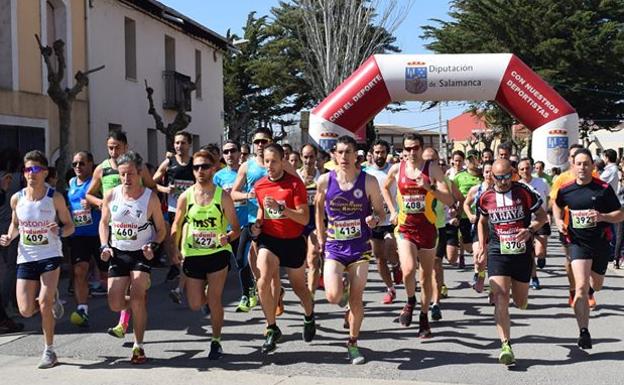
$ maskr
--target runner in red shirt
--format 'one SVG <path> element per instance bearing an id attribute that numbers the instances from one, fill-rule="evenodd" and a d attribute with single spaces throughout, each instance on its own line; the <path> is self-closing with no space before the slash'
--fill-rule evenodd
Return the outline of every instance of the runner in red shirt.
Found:
<path id="1" fill-rule="evenodd" d="M 305 271 L 306 247 L 305 239 L 302 235 L 304 226 L 309 220 L 309 212 L 306 189 L 301 179 L 284 171 L 283 158 L 284 154 L 281 146 L 272 143 L 264 149 L 264 164 L 268 174 L 255 184 L 255 192 L 259 205 L 256 223 L 252 226 L 252 235 L 258 236 L 258 248 L 257 267 L 260 273 L 257 282 L 263 311 L 267 321 L 266 340 L 262 347 L 262 353 L 269 353 L 273 351 L 282 334 L 276 323 L 276 307 L 280 292 L 279 285 L 272 285 L 278 290 L 273 290 L 271 284 L 275 280 L 279 281 L 279 266 L 285 267 L 293 290 L 300 299 L 305 312 L 303 337 L 306 342 L 311 342 L 316 332 L 313 310 L 313 300 L 306 285 Z"/>
<path id="2" fill-rule="evenodd" d="M 502 346 L 498 361 L 506 365 L 515 364 L 515 358 L 511 349 L 510 339 L 509 295 L 510 288 L 514 302 L 518 308 L 526 309 L 528 302 L 528 292 L 533 260 L 533 236 L 547 222 L 547 215 L 542 206 L 542 199 L 536 191 L 524 184 L 512 181 L 513 171 L 511 164 L 507 159 L 499 159 L 493 164 L 492 171 L 495 188 L 487 190 L 480 195 L 478 206 L 481 214 L 478 223 L 479 250 L 476 256 L 476 262 L 480 267 L 484 265 L 486 258 L 492 298 L 495 305 L 495 319 Z M 533 212 L 536 219 L 531 220 Z"/>

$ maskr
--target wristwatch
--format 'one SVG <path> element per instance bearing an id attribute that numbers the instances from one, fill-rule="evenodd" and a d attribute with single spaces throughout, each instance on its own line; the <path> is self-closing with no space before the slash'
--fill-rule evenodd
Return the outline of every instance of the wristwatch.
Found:
<path id="1" fill-rule="evenodd" d="M 111 249 L 111 247 L 107 244 L 103 244 L 105 245 L 101 245 L 100 248 L 100 253 L 101 253 L 106 249 Z"/>

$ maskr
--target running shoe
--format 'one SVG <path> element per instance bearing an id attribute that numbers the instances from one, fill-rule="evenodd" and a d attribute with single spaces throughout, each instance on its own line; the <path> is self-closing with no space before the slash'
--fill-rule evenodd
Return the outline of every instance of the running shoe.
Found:
<path id="1" fill-rule="evenodd" d="M 540 290 L 541 288 L 541 286 L 538 278 L 536 277 L 532 277 L 534 278 L 531 278 L 530 288 L 536 290 Z"/>
<path id="2" fill-rule="evenodd" d="M 414 306 L 409 304 L 406 304 L 402 310 L 399 316 L 399 322 L 402 326 L 407 327 L 411 325 Z"/>
<path id="3" fill-rule="evenodd" d="M 426 338 L 430 338 L 432 337 L 432 333 L 430 327 L 427 313 L 425 313 L 421 312 L 419 318 L 419 331 L 418 333 L 419 337 L 424 339 Z"/>
<path id="4" fill-rule="evenodd" d="M 280 289 L 280 293 L 276 308 L 275 315 L 277 316 L 281 316 L 284 312 L 284 303 L 283 298 L 285 294 L 284 288 L 282 286 Z"/>
<path id="5" fill-rule="evenodd" d="M 396 289 L 393 287 L 387 289 L 386 293 L 383 298 L 382 301 L 383 304 L 392 304 L 396 297 Z"/>
<path id="6" fill-rule="evenodd" d="M 143 364 L 147 361 L 147 357 L 145 355 L 144 349 L 139 347 L 134 347 L 132 351 L 132 355 L 130 360 L 131 364 L 133 364 L 138 365 Z"/>
<path id="7" fill-rule="evenodd" d="M 466 267 L 465 262 L 465 257 L 462 253 L 459 257 L 459 262 L 458 266 L 460 269 L 464 269 Z"/>
<path id="8" fill-rule="evenodd" d="M 580 332 L 580 335 L 577 343 L 580 348 L 584 350 L 587 349 L 592 349 L 592 342 L 590 334 L 587 328 L 582 328 Z"/>
<path id="9" fill-rule="evenodd" d="M 590 309 L 595 309 L 597 305 L 597 303 L 594 294 L 588 294 L 588 301 Z"/>
<path id="10" fill-rule="evenodd" d="M 351 364 L 356 365 L 364 364 L 366 360 L 365 359 L 363 355 L 361 354 L 357 345 L 358 344 L 347 343 L 348 358 Z"/>
<path id="11" fill-rule="evenodd" d="M 89 289 L 89 295 L 95 297 L 107 296 L 107 289 L 102 286 L 103 285 L 97 284 L 97 286 L 91 287 Z"/>
<path id="12" fill-rule="evenodd" d="M 108 329 L 107 332 L 110 335 L 114 337 L 119 338 L 121 339 L 125 337 L 126 329 L 123 324 L 119 324 L 114 327 Z"/>
<path id="13" fill-rule="evenodd" d="M 178 267 L 175 265 L 171 265 L 169 270 L 166 276 L 166 281 L 172 281 L 180 275 L 180 271 Z"/>
<path id="14" fill-rule="evenodd" d="M 316 332 L 316 327 L 315 320 L 313 319 L 309 321 L 304 320 L 303 336 L 303 340 L 306 342 L 311 342 L 315 336 Z"/>
<path id="15" fill-rule="evenodd" d="M 177 288 L 169 291 L 169 296 L 172 301 L 176 304 L 181 304 L 182 302 L 182 293 Z"/>
<path id="16" fill-rule="evenodd" d="M 502 345 L 500 354 L 498 359 L 500 363 L 506 365 L 506 366 L 510 366 L 515 364 L 515 357 L 509 342 L 503 342 Z"/>
<path id="17" fill-rule="evenodd" d="M 434 304 L 431 308 L 431 316 L 433 320 L 437 321 L 441 319 L 442 319 L 442 315 L 441 310 L 439 304 Z"/>
<path id="18" fill-rule="evenodd" d="M 546 258 L 544 257 L 542 258 L 538 258 L 537 261 L 537 266 L 540 270 L 541 269 L 545 268 L 546 264 Z"/>
<path id="19" fill-rule="evenodd" d="M 40 369 L 46 369 L 51 368 L 57 365 L 58 364 L 58 360 L 57 356 L 55 352 L 49 349 L 45 349 L 42 355 L 42 357 L 37 367 Z"/>
<path id="20" fill-rule="evenodd" d="M 350 314 L 350 310 L 347 306 L 347 308 L 344 315 L 343 326 L 344 329 L 350 329 L 350 325 L 349 318 Z"/>
<path id="21" fill-rule="evenodd" d="M 223 352 L 222 347 L 219 341 L 214 340 L 211 342 L 210 351 L 208 357 L 209 360 L 217 360 L 221 358 L 223 356 Z"/>
<path id="22" fill-rule="evenodd" d="M 20 332 L 24 329 L 24 324 L 17 322 L 16 322 L 9 318 L 6 319 L 0 322 L 0 334 L 2 334 Z"/>
<path id="23" fill-rule="evenodd" d="M 448 287 L 444 284 L 443 283 L 440 290 L 440 294 L 441 298 L 448 298 Z"/>
<path id="24" fill-rule="evenodd" d="M 476 278 L 475 283 L 473 288 L 477 293 L 481 293 L 483 292 L 486 275 L 486 271 L 480 271 L 477 273 L 475 273 Z"/>
<path id="25" fill-rule="evenodd" d="M 262 346 L 261 352 L 267 354 L 273 352 L 276 348 L 279 341 L 282 335 L 281 330 L 277 327 L 274 329 L 266 329 L 265 335 L 266 339 Z"/>
<path id="26" fill-rule="evenodd" d="M 77 310 L 73 312 L 70 316 L 70 322 L 74 325 L 81 327 L 88 327 L 89 325 L 89 318 L 88 316 L 83 309 L 77 309 Z"/>
<path id="27" fill-rule="evenodd" d="M 255 288 L 253 288 L 250 290 L 249 299 L 249 308 L 250 310 L 258 305 L 258 296 L 257 292 Z"/>
<path id="28" fill-rule="evenodd" d="M 203 304 L 200 309 L 200 310 L 204 316 L 206 316 L 210 315 L 210 306 L 209 308 L 208 304 Z"/>
<path id="29" fill-rule="evenodd" d="M 241 298 L 239 303 L 235 311 L 238 312 L 248 312 L 251 310 L 250 306 L 250 302 L 249 297 L 248 297 L 244 295 Z"/>
<path id="30" fill-rule="evenodd" d="M 53 317 L 57 320 L 61 319 L 63 317 L 64 313 L 64 307 L 60 299 L 60 297 L 58 289 L 57 289 L 55 294 L 54 301 L 52 309 Z"/>
<path id="31" fill-rule="evenodd" d="M 345 307 L 348 303 L 349 297 L 350 288 L 348 280 L 346 278 L 343 278 L 343 293 L 338 305 L 341 307 Z"/>

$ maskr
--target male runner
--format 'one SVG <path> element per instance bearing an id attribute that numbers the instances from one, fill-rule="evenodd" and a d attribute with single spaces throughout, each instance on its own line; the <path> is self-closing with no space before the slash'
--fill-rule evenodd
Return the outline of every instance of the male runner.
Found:
<path id="1" fill-rule="evenodd" d="M 578 149 L 573 156 L 573 167 L 576 177 L 574 181 L 563 185 L 558 189 L 553 208 L 553 213 L 557 225 L 561 233 L 565 235 L 569 241 L 568 249 L 575 281 L 575 294 L 573 304 L 574 309 L 580 331 L 578 346 L 584 349 L 592 349 L 592 340 L 588 329 L 589 317 L 589 290 L 599 291 L 602 287 L 609 260 L 610 223 L 617 223 L 624 220 L 624 212 L 615 193 L 609 184 L 592 176 L 593 162 L 590 151 L 586 149 Z M 566 206 L 569 213 L 569 223 L 564 222 L 564 210 Z"/>
<path id="2" fill-rule="evenodd" d="M 127 135 L 122 131 L 110 131 L 107 137 L 106 144 L 109 157 L 97 166 L 93 173 L 92 181 L 87 191 L 86 198 L 89 204 L 101 209 L 104 195 L 109 191 L 121 184 L 117 163 L 117 159 L 128 151 Z M 119 338 L 123 338 L 131 317 L 131 310 L 121 310 L 118 324 L 107 331 L 109 335 Z M 156 189 L 156 185 L 146 167 L 143 167 L 140 172 L 141 182 L 145 187 L 152 189 Z"/>
<path id="3" fill-rule="evenodd" d="M 397 245 L 394 236 L 394 227 L 390 221 L 390 211 L 384 202 L 384 208 L 385 214 L 382 218 L 380 224 L 372 230 L 371 242 L 373 255 L 377 260 L 377 266 L 379 274 L 386 287 L 386 293 L 381 301 L 385 304 L 390 304 L 396 299 L 396 291 L 389 267 L 388 263 L 392 264 L 396 278 L 400 278 L 400 270 L 397 251 Z M 375 177 L 380 187 L 384 185 L 388 176 L 388 172 L 392 165 L 386 162 L 387 156 L 390 151 L 390 146 L 385 140 L 378 140 L 372 144 L 373 164 L 365 168 L 366 173 Z M 391 186 L 391 196 L 396 197 L 396 186 Z M 396 199 L 394 199 L 392 204 L 396 204 Z M 402 281 L 398 280 L 397 285 Z"/>
<path id="4" fill-rule="evenodd" d="M 202 150 L 195 153 L 192 158 L 192 165 L 196 183 L 188 189 L 178 198 L 176 215 L 172 228 L 172 236 L 176 246 L 180 247 L 184 273 L 187 278 L 186 290 L 189 307 L 196 312 L 207 303 L 209 307 L 212 330 L 211 346 L 208 358 L 212 360 L 219 359 L 223 354 L 221 343 L 221 332 L 223 325 L 224 314 L 222 302 L 222 296 L 232 255 L 231 242 L 239 236 L 240 229 L 234 204 L 228 193 L 220 187 L 213 184 L 213 176 L 219 162 L 209 151 Z"/>
<path id="5" fill-rule="evenodd" d="M 281 331 L 276 324 L 276 310 L 281 294 L 276 293 L 274 283 L 280 280 L 280 267 L 285 267 L 292 289 L 299 298 L 304 309 L 304 317 L 303 340 L 310 343 L 316 334 L 315 318 L 313 311 L 313 300 L 306 286 L 305 271 L 305 240 L 302 235 L 304 226 L 310 221 L 305 187 L 301 179 L 286 172 L 284 168 L 284 151 L 278 144 L 269 144 L 264 150 L 263 158 L 267 176 L 259 180 L 254 186 L 259 205 L 257 219 L 252 228 L 252 234 L 258 237 L 257 267 L 260 273 L 257 282 L 262 308 L 267 322 L 266 339 L 262 347 L 262 353 L 273 352 L 282 335 Z"/>
<path id="6" fill-rule="evenodd" d="M 315 213 L 320 247 L 325 250 L 324 280 L 326 297 L 329 302 L 335 304 L 340 303 L 344 293 L 343 275 L 346 271 L 349 289 L 347 319 L 349 327 L 349 338 L 347 342 L 348 358 L 352 364 L 363 364 L 365 360 L 358 347 L 357 342 L 364 315 L 363 296 L 368 274 L 368 263 L 371 257 L 371 246 L 369 242 L 371 229 L 379 225 L 381 216 L 385 215 L 378 182 L 374 177 L 358 169 L 356 153 L 357 144 L 351 136 L 342 136 L 338 138 L 334 154 L 338 168 L 320 177 L 315 202 Z M 328 221 L 327 230 L 324 223 L 325 213 Z"/>
<path id="7" fill-rule="evenodd" d="M 176 249 L 173 240 L 169 237 L 171 223 L 172 224 L 176 214 L 177 201 L 180 195 L 188 188 L 194 184 L 194 178 L 190 153 L 190 148 L 192 144 L 192 135 L 185 131 L 179 131 L 174 136 L 174 154 L 166 158 L 160 165 L 153 177 L 154 181 L 158 183 L 157 188 L 160 193 L 167 194 L 167 209 L 168 215 L 166 219 L 167 233 L 163 246 L 168 256 L 174 256 Z M 185 282 L 184 276 L 182 275 L 176 288 L 169 291 L 170 298 L 177 304 L 181 304 L 183 291 Z M 180 268 L 177 264 L 172 264 L 166 279 L 172 279 L 179 274 Z"/>
<path id="8" fill-rule="evenodd" d="M 534 237 L 534 247 L 536 263 L 533 263 L 530 287 L 538 291 L 541 287 L 537 274 L 536 266 L 545 266 L 545 261 L 547 249 L 548 238 L 551 234 L 551 229 L 548 220 L 536 233 Z M 548 199 L 550 188 L 544 179 L 538 177 L 534 177 L 531 173 L 533 168 L 531 158 L 522 158 L 518 164 L 518 171 L 521 178 L 520 182 L 531 186 L 541 197 L 544 211 L 548 213 Z"/>
<path id="9" fill-rule="evenodd" d="M 513 171 L 510 162 L 505 159 L 499 159 L 494 164 L 492 170 L 495 188 L 487 190 L 481 194 L 478 205 L 480 212 L 478 227 L 479 250 L 476 261 L 482 268 L 486 262 L 486 256 L 491 295 L 495 308 L 495 320 L 502 346 L 498 361 L 508 366 L 516 363 L 510 341 L 509 290 L 517 308 L 524 309 L 528 306 L 528 288 L 533 260 L 533 246 L 532 237 L 547 220 L 540 196 L 531 188 L 524 184 L 512 181 Z M 533 213 L 536 219 L 531 220 Z"/>
<path id="10" fill-rule="evenodd" d="M 397 238 L 400 263 L 403 271 L 407 302 L 400 314 L 399 321 L 402 326 L 408 327 L 412 321 L 412 314 L 416 303 L 415 290 L 415 275 L 420 264 L 421 302 L 421 309 L 419 317 L 419 337 L 424 338 L 432 337 L 428 317 L 428 312 L 433 290 L 432 286 L 437 234 L 433 201 L 438 200 L 450 207 L 454 204 L 452 195 L 444 181 L 444 174 L 436 162 L 422 159 L 424 142 L 422 136 L 410 133 L 404 136 L 403 148 L 406 159 L 392 166 L 382 192 L 386 203 L 391 211 L 392 223 L 398 225 L 394 232 Z M 396 183 L 398 192 L 397 200 L 398 208 L 394 205 L 391 193 L 391 186 Z"/>
<path id="11" fill-rule="evenodd" d="M 307 225 L 305 226 L 303 234 L 307 239 L 307 248 L 306 263 L 308 268 L 307 283 L 308 290 L 314 295 L 315 292 L 319 285 L 322 264 L 321 257 L 321 251 L 319 248 L 316 227 L 314 212 L 314 201 L 317 189 L 317 184 L 320 174 L 316 167 L 318 151 L 316 147 L 311 144 L 307 144 L 302 147 L 301 151 L 303 160 L 303 166 L 296 171 L 306 187 L 308 207 L 311 214 Z"/>
<path id="12" fill-rule="evenodd" d="M 106 262 L 110 261 L 108 280 L 108 303 L 112 311 L 119 312 L 130 308 L 133 314 L 134 343 L 131 360 L 131 364 L 143 364 L 147 360 L 143 347 L 143 342 L 147 319 L 147 291 L 150 285 L 151 262 L 158 247 L 165 237 L 166 230 L 159 199 L 151 190 L 141 185 L 141 176 L 144 169 L 142 159 L 139 154 L 130 151 L 116 159 L 121 184 L 106 193 L 102 201 L 102 215 L 99 227 L 99 232 L 101 247 L 101 259 Z M 129 290 L 129 298 L 125 297 Z"/>
<path id="13" fill-rule="evenodd" d="M 245 252 L 245 247 L 239 252 L 239 237 L 231 241 L 232 250 L 236 257 L 240 256 L 242 258 L 236 260 L 241 286 L 241 298 L 238 306 L 236 312 L 249 312 L 252 300 L 254 307 L 257 302 L 257 298 L 255 292 L 255 284 L 250 265 L 249 264 L 247 258 L 244 258 Z M 223 145 L 222 153 L 227 166 L 216 172 L 213 179 L 214 184 L 230 194 L 236 178 L 239 168 L 240 153 L 238 143 L 232 140 L 227 140 Z M 248 221 L 247 200 L 234 200 L 234 204 L 239 226 L 243 228 L 247 225 Z"/>
<path id="14" fill-rule="evenodd" d="M 67 194 L 70 212 L 75 228 L 75 232 L 69 239 L 73 269 L 73 280 L 74 294 L 77 306 L 76 310 L 71 314 L 70 319 L 72 324 L 83 327 L 88 327 L 88 299 L 89 293 L 88 278 L 90 261 L 93 257 L 100 274 L 105 277 L 109 266 L 100 259 L 100 243 L 98 233 L 98 228 L 101 214 L 100 210 L 93 208 L 86 200 L 86 193 L 91 182 L 94 165 L 92 154 L 82 150 L 73 156 L 72 166 L 76 176 L 70 179 Z"/>
<path id="15" fill-rule="evenodd" d="M 54 339 L 55 320 L 60 319 L 65 311 L 59 299 L 58 286 L 60 275 L 60 266 L 63 260 L 61 237 L 66 237 L 74 233 L 74 225 L 62 195 L 46 184 L 48 162 L 42 151 L 34 150 L 24 155 L 24 177 L 27 183 L 26 187 L 11 197 L 12 219 L 7 234 L 0 236 L 0 246 L 7 247 L 19 235 L 17 266 L 17 280 L 16 291 L 19 310 L 22 317 L 30 318 L 38 312 L 41 312 L 41 324 L 45 343 L 45 347 L 38 368 L 43 369 L 50 368 L 56 365 L 58 361 L 53 343 Z"/>

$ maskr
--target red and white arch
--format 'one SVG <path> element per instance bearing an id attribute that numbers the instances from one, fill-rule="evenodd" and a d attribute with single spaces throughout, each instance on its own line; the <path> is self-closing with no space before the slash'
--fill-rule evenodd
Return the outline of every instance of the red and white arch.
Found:
<path id="1" fill-rule="evenodd" d="M 331 147 L 339 135 L 352 135 L 392 101 L 457 101 L 461 100 L 482 101 L 494 101 L 532 131 L 532 158 L 546 162 L 547 167 L 567 167 L 567 157 L 569 144 L 578 142 L 578 116 L 573 107 L 523 62 L 513 54 L 450 54 L 446 55 L 373 55 L 310 113 L 310 136 L 324 148 Z"/>

